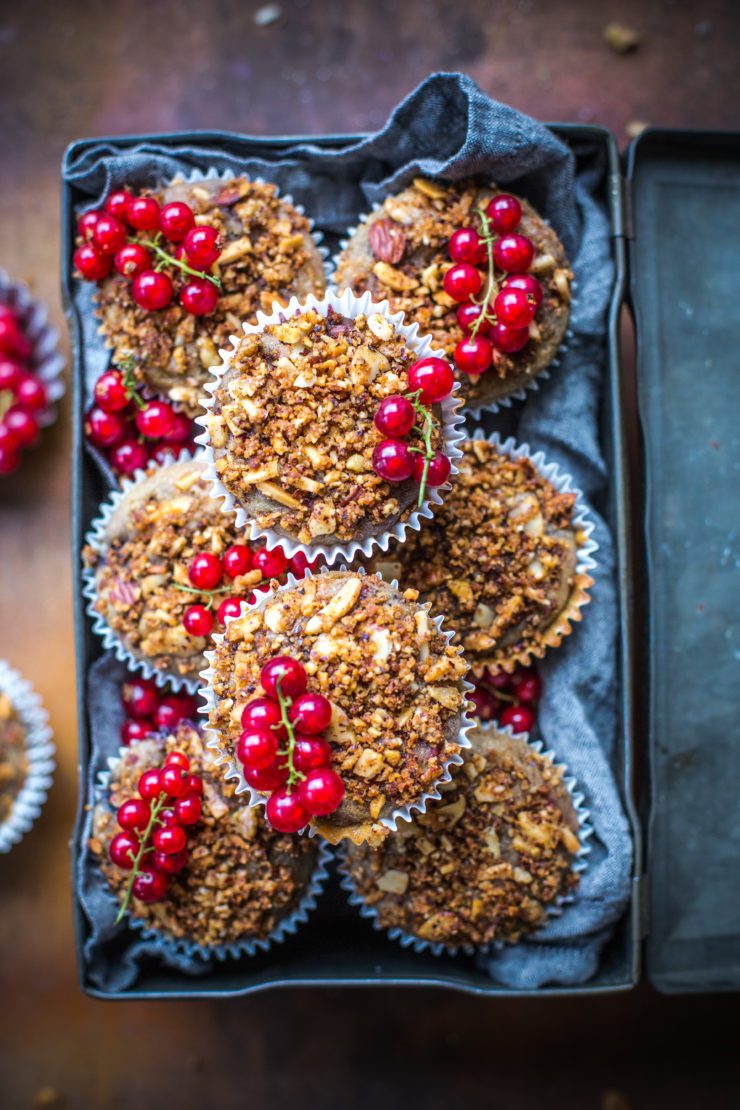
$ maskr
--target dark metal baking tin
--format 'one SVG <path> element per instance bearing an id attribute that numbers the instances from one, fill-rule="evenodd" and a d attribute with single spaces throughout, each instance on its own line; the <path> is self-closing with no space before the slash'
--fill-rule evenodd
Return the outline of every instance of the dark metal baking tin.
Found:
<path id="1" fill-rule="evenodd" d="M 641 917 L 640 883 L 641 837 L 632 799 L 633 748 L 632 743 L 632 575 L 630 561 L 630 524 L 620 366 L 619 323 L 626 283 L 624 190 L 616 144 L 610 132 L 598 127 L 558 124 L 551 128 L 573 148 L 578 158 L 590 163 L 599 154 L 607 168 L 603 179 L 603 199 L 610 213 L 615 274 L 607 327 L 606 384 L 601 438 L 609 465 L 610 483 L 608 502 L 602 506 L 616 538 L 620 606 L 618 774 L 636 848 L 631 904 L 603 954 L 597 974 L 587 983 L 573 988 L 547 986 L 534 990 L 511 991 L 497 985 L 468 958 L 438 958 L 406 951 L 376 932 L 349 907 L 335 883 L 322 897 L 317 910 L 295 936 L 260 956 L 219 964 L 209 975 L 193 978 L 153 967 L 144 969 L 134 987 L 120 992 L 103 992 L 90 985 L 86 971 L 83 947 L 88 925 L 75 890 L 74 906 L 81 987 L 90 995 L 109 998 L 223 997 L 240 995 L 275 986 L 408 985 L 445 987 L 473 994 L 497 996 L 546 996 L 611 992 L 628 988 L 638 980 L 640 959 Z M 84 408 L 81 327 L 71 296 L 69 263 L 75 232 L 74 207 L 85 198 L 63 180 L 62 223 L 62 288 L 73 341 L 74 370 L 73 553 L 75 572 L 75 625 L 79 727 L 79 805 L 72 847 L 73 863 L 81 848 L 89 742 L 85 687 L 90 662 L 100 654 L 100 643 L 92 635 L 79 585 L 80 554 L 83 537 L 105 491 L 98 469 L 84 448 L 82 428 Z M 268 156 L 306 137 L 269 139 L 215 132 L 95 139 L 121 151 L 144 139 L 167 145 L 195 142 L 238 155 Z M 357 140 L 357 136 L 310 137 L 313 143 L 339 148 Z M 66 151 L 65 166 L 92 144 L 83 140 Z"/>

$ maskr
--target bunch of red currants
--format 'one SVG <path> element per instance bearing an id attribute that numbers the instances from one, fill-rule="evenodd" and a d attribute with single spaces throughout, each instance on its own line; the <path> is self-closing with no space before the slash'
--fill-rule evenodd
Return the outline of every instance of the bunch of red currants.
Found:
<path id="1" fill-rule="evenodd" d="M 124 745 L 143 739 L 156 732 L 172 732 L 182 720 L 190 720 L 194 722 L 198 720 L 198 709 L 196 699 L 190 695 L 164 694 L 153 680 L 137 676 L 130 676 L 121 685 L 121 699 L 126 717 L 121 727 L 121 740 Z"/>
<path id="2" fill-rule="evenodd" d="M 39 416 L 49 404 L 45 385 L 30 369 L 33 352 L 33 346 L 24 329 L 23 322 L 18 313 L 8 306 L 0 304 L 0 476 L 12 474 L 19 467 L 21 451 L 34 443 L 39 436 Z"/>
<path id="3" fill-rule="evenodd" d="M 517 667 L 513 673 L 487 670 L 476 682 L 476 688 L 470 696 L 476 716 L 483 721 L 494 721 L 503 727 L 510 726 L 515 733 L 531 733 L 535 720 L 535 711 L 542 694 L 542 681 L 534 668 Z"/>

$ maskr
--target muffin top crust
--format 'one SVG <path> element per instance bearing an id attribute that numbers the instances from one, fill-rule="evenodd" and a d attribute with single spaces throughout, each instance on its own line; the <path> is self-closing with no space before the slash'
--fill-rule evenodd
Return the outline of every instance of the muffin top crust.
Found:
<path id="1" fill-rule="evenodd" d="M 7 820 L 12 810 L 14 803 L 24 784 L 28 773 L 28 759 L 26 749 L 26 729 L 9 695 L 0 690 L 0 824 Z"/>
<path id="2" fill-rule="evenodd" d="M 335 545 L 383 533 L 410 515 L 416 504 L 418 487 L 412 479 L 390 484 L 373 470 L 373 451 L 383 438 L 373 420 L 382 399 L 407 392 L 407 369 L 418 359 L 388 319 L 377 312 L 350 319 L 329 309 L 326 316 L 311 308 L 240 339 L 215 390 L 213 410 L 205 417 L 219 480 L 235 500 L 260 527 L 269 528 L 304 545 Z M 439 405 L 434 406 L 436 419 L 431 438 L 432 448 L 440 446 Z"/>
<path id="3" fill-rule="evenodd" d="M 397 928 L 422 940 L 447 946 L 485 946 L 495 941 L 516 942 L 543 925 L 549 908 L 576 889 L 579 875 L 571 867 L 579 847 L 577 815 L 559 769 L 520 738 L 479 728 L 470 734 L 472 748 L 461 767 L 454 768 L 452 781 L 442 787 L 442 796 L 411 824 L 405 821 L 375 851 L 365 846 L 347 848 L 346 864 L 353 886 L 383 928 Z"/>
<path id="4" fill-rule="evenodd" d="M 171 878 L 164 900 L 149 904 L 132 897 L 129 913 L 169 936 L 207 946 L 228 944 L 267 938 L 284 919 L 298 908 L 317 862 L 317 847 L 306 838 L 275 833 L 258 810 L 245 808 L 234 796 L 234 786 L 224 782 L 197 729 L 182 722 L 175 733 L 141 741 L 126 749 L 111 772 L 108 795 L 95 806 L 88 848 L 98 862 L 110 889 L 122 901 L 130 873 L 112 863 L 108 855 L 109 844 L 118 831 L 115 814 L 119 805 L 135 795 L 142 772 L 161 767 L 170 751 L 181 751 L 189 758 L 192 771 L 203 779 L 203 806 L 201 821 L 189 829 L 187 866 Z"/>
<path id="5" fill-rule="evenodd" d="M 401 594 L 375 576 L 341 571 L 325 572 L 282 590 L 228 625 L 222 642 L 217 644 L 212 658 L 214 706 L 208 720 L 219 747 L 234 759 L 244 706 L 261 693 L 260 668 L 275 656 L 289 655 L 303 664 L 308 676 L 308 690 L 323 694 L 332 704 L 332 718 L 324 736 L 332 750 L 332 767 L 344 781 L 345 795 L 338 809 L 327 818 L 312 820 L 316 829 L 333 843 L 348 836 L 358 842 L 381 839 L 388 832 L 382 822 L 400 809 L 418 802 L 444 777 L 448 762 L 461 751 L 460 732 L 465 701 L 462 680 L 467 666 L 458 651 L 448 645 L 412 589 Z"/>

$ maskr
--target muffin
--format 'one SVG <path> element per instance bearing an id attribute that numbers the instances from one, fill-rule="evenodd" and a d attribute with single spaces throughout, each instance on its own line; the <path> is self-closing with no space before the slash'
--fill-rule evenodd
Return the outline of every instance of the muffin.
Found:
<path id="1" fill-rule="evenodd" d="M 128 906 L 129 922 L 169 940 L 209 949 L 235 948 L 250 951 L 283 937 L 312 907 L 323 873 L 316 844 L 306 838 L 280 835 L 271 830 L 258 811 L 244 808 L 234 796 L 233 787 L 224 784 L 197 729 L 183 721 L 172 735 L 153 737 L 123 749 L 117 760 L 112 761 L 110 774 L 93 811 L 87 848 L 116 900 L 122 903 L 131 872 L 113 864 L 108 853 L 114 836 L 121 832 L 116 816 L 119 805 L 135 797 L 142 773 L 162 767 L 168 754 L 177 750 L 188 758 L 191 772 L 203 780 L 201 819 L 187 828 L 187 861 L 181 870 L 169 876 L 168 888 L 160 900 L 148 903 L 133 896 Z"/>
<path id="2" fill-rule="evenodd" d="M 470 180 L 450 184 L 418 178 L 407 188 L 387 200 L 355 229 L 337 262 L 334 280 L 339 289 L 351 289 L 356 295 L 368 289 L 377 300 L 387 298 L 393 311 L 403 311 L 407 323 L 417 322 L 421 333 L 430 335 L 435 346 L 451 356 L 464 334 L 457 317 L 458 304 L 443 287 L 444 275 L 454 264 L 447 250 L 451 236 L 462 227 L 481 228 L 479 209 L 484 209 L 494 196 L 505 194 L 494 184 L 482 185 Z M 528 238 L 536 250 L 528 271 L 541 283 L 543 297 L 533 322 L 529 325 L 530 339 L 522 349 L 511 354 L 494 349 L 491 368 L 478 375 L 458 372 L 466 408 L 477 410 L 520 391 L 552 362 L 566 332 L 569 316 L 571 272 L 562 244 L 553 230 L 526 199 L 517 197 L 523 214 L 515 232 Z M 479 299 L 486 289 L 488 259 L 479 257 L 475 264 L 484 279 Z M 505 274 L 496 266 L 494 274 L 498 290 Z"/>
<path id="3" fill-rule="evenodd" d="M 410 938 L 417 948 L 432 945 L 435 951 L 481 949 L 500 942 L 515 943 L 535 932 L 576 889 L 580 878 L 573 865 L 580 850 L 578 816 L 560 769 L 530 746 L 525 739 L 491 729 L 476 729 L 470 735 L 472 747 L 461 767 L 454 768 L 452 780 L 442 788 L 442 797 L 411 823 L 405 821 L 376 850 L 364 845 L 347 847 L 344 865 L 348 888 L 380 928 L 391 930 L 394 939 Z"/>
<path id="4" fill-rule="evenodd" d="M 9 694 L 0 689 L 0 827 L 6 822 L 11 814 L 17 799 L 27 779 L 29 764 L 26 748 L 26 728 Z"/>
<path id="5" fill-rule="evenodd" d="M 225 761 L 225 774 L 240 776 L 239 790 L 251 790 L 253 802 L 265 801 L 264 793 L 249 788 L 235 756 L 242 728 L 242 715 L 249 702 L 265 693 L 260 684 L 261 667 L 276 657 L 289 656 L 304 665 L 310 689 L 329 701 L 332 715 L 323 736 L 331 748 L 332 768 L 344 782 L 344 798 L 332 815 L 311 820 L 311 828 L 334 844 L 343 838 L 378 843 L 401 815 L 424 807 L 427 799 L 449 775 L 449 765 L 459 762 L 465 739 L 465 662 L 411 590 L 400 593 L 375 576 L 345 571 L 328 571 L 278 591 L 229 624 L 210 655 L 205 694 L 213 743 Z"/>
<path id="6" fill-rule="evenodd" d="M 423 494 L 413 471 L 387 477 L 375 451 L 387 440 L 374 421 L 383 401 L 400 396 L 409 404 L 409 372 L 427 351 L 405 328 L 379 311 L 369 298 L 360 303 L 349 297 L 291 306 L 287 320 L 280 313 L 258 328 L 247 328 L 208 388 L 213 397 L 200 421 L 207 433 L 198 440 L 210 449 L 215 487 L 237 511 L 237 524 L 252 522 L 253 536 L 265 535 L 285 544 L 288 550 L 322 551 L 330 562 L 340 555 L 349 556 L 361 545 L 364 550 L 407 525 L 418 527 L 418 509 L 431 516 L 425 502 L 442 500 L 429 482 Z M 451 457 L 456 457 L 452 397 L 427 406 L 431 425 L 429 447 L 443 457 L 449 474 Z M 412 411 L 411 447 L 422 442 L 418 432 L 425 418 Z M 437 360 L 449 378 L 448 394 L 453 388 L 453 377 L 445 361 Z M 411 466 L 415 458 L 404 445 Z"/>
<path id="7" fill-rule="evenodd" d="M 501 444 L 496 437 L 465 441 L 454 488 L 432 522 L 369 563 L 370 568 L 404 588 L 417 588 L 423 601 L 430 602 L 433 611 L 445 614 L 445 626 L 454 632 L 454 642 L 461 644 L 476 676 L 488 668 L 511 671 L 517 663 L 525 664 L 533 657 L 541 657 L 548 646 L 557 646 L 571 630 L 570 621 L 581 620 L 580 608 L 590 599 L 587 590 L 593 581 L 585 570 L 594 566 L 589 554 L 596 546 L 589 538 L 593 526 L 585 523 L 579 497 L 540 455 L 531 458 L 511 441 Z"/>
<path id="8" fill-rule="evenodd" d="M 54 746 L 46 712 L 39 697 L 28 682 L 4 661 L 0 659 L 0 853 L 8 852 L 30 829 L 40 813 L 52 783 L 54 764 Z"/>
<path id="9" fill-rule="evenodd" d="M 311 222 L 288 200 L 280 197 L 276 185 L 238 177 L 227 180 L 211 178 L 189 183 L 180 180 L 152 194 L 162 205 L 180 200 L 192 207 L 197 223 L 216 227 L 225 243 L 214 272 L 222 281 L 221 295 L 214 313 L 193 317 L 176 303 L 161 311 L 149 312 L 139 308 L 132 297 L 130 283 L 115 271 L 101 282 L 96 297 L 96 312 L 106 344 L 113 349 L 115 362 L 132 357 L 135 377 L 157 395 L 168 397 L 191 415 L 198 411 L 209 368 L 220 360 L 218 353 L 244 321 L 255 322 L 257 310 L 271 311 L 274 300 L 285 305 L 292 295 L 322 294 L 326 284 L 322 257 L 311 235 Z"/>

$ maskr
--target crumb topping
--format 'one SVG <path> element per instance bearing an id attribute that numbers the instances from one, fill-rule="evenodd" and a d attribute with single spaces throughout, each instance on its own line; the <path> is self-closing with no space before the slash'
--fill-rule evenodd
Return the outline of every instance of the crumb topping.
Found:
<path id="1" fill-rule="evenodd" d="M 572 870 L 573 857 L 579 849 L 577 818 L 559 770 L 520 739 L 494 733 L 484 740 L 473 737 L 474 750 L 454 772 L 452 781 L 442 787 L 442 798 L 411 824 L 390 835 L 378 850 L 355 846 L 348 851 L 348 868 L 355 888 L 367 905 L 375 908 L 382 928 L 397 927 L 433 944 L 482 946 L 494 941 L 516 942 L 543 924 L 549 907 L 576 888 L 579 875 Z"/>
<path id="2" fill-rule="evenodd" d="M 109 861 L 108 848 L 117 831 L 116 814 L 119 804 L 135 795 L 139 778 L 146 769 L 161 766 L 168 753 L 178 749 L 188 756 L 193 772 L 203 777 L 203 819 L 189 830 L 188 846 L 189 860 L 184 870 L 171 877 L 167 894 L 161 902 L 146 904 L 133 897 L 130 904 L 132 915 L 169 935 L 209 946 L 265 938 L 296 908 L 304 894 L 317 858 L 316 847 L 306 838 L 274 832 L 257 810 L 246 808 L 234 796 L 234 786 L 224 782 L 197 730 L 183 721 L 173 735 L 141 741 L 128 748 L 112 774 L 107 802 L 96 805 L 88 848 L 97 858 L 110 889 L 122 900 L 129 874 Z"/>
<path id="3" fill-rule="evenodd" d="M 29 767 L 26 749 L 26 730 L 8 694 L 0 691 L 0 824 L 7 820 L 12 810 L 15 801 L 23 786 L 27 776 Z"/>
<path id="4" fill-rule="evenodd" d="M 213 412 L 206 418 L 221 482 L 262 527 L 273 528 L 305 544 L 344 542 L 383 532 L 411 513 L 418 488 L 412 480 L 392 486 L 375 473 L 372 463 L 373 450 L 383 438 L 373 421 L 381 399 L 407 391 L 407 369 L 417 358 L 387 319 L 378 313 L 349 319 L 331 311 L 325 318 L 313 309 L 267 327 L 261 333 L 242 336 L 216 392 Z M 441 435 L 438 425 L 433 432 L 433 448 L 439 446 Z M 439 420 L 439 405 L 433 407 Z"/>
<path id="5" fill-rule="evenodd" d="M 365 829 L 363 835 L 384 835 L 383 828 L 372 823 L 419 799 L 440 779 L 450 758 L 459 751 L 458 737 L 464 699 L 461 680 L 467 668 L 460 654 L 446 643 L 412 589 L 401 594 L 376 577 L 349 572 L 325 572 L 269 598 L 257 608 L 230 623 L 213 659 L 215 704 L 209 721 L 223 747 L 233 756 L 241 729 L 241 715 L 246 703 L 263 693 L 259 681 L 261 667 L 275 655 L 289 654 L 305 665 L 310 690 L 324 694 L 332 704 L 332 720 L 325 735 L 333 751 L 332 768 L 341 776 L 347 792 L 338 810 L 316 825 L 327 839 L 339 839 L 353 827 Z"/>

